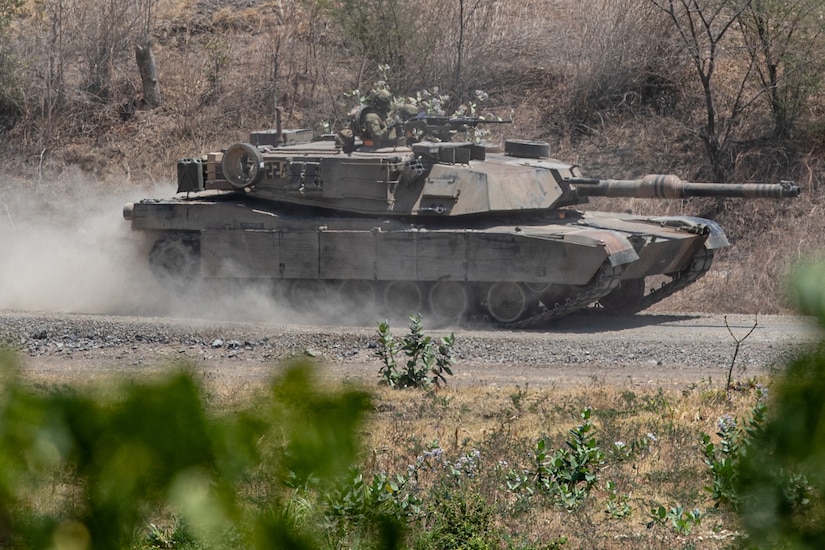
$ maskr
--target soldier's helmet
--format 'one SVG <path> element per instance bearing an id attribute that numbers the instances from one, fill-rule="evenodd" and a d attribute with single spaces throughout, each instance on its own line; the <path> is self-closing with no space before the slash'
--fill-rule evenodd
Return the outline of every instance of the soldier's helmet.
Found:
<path id="1" fill-rule="evenodd" d="M 415 106 L 410 104 L 406 104 L 398 108 L 398 113 L 402 120 L 408 120 L 415 117 L 419 114 L 419 109 Z"/>
<path id="2" fill-rule="evenodd" d="M 367 98 L 367 103 L 377 109 L 388 111 L 391 105 L 392 97 L 388 91 L 384 90 L 377 90 L 370 93 L 370 94 Z"/>

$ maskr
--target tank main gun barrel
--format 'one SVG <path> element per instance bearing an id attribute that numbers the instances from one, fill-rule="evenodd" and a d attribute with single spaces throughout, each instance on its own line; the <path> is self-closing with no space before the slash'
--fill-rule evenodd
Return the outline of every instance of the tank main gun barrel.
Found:
<path id="1" fill-rule="evenodd" d="M 683 181 L 674 175 L 648 175 L 638 180 L 602 180 L 591 178 L 570 178 L 563 181 L 574 185 L 578 197 L 594 196 L 638 198 L 657 198 L 674 199 L 692 197 L 731 197 L 754 198 L 780 198 L 795 197 L 800 194 L 800 189 L 794 182 L 784 181 L 776 184 L 756 183 L 741 184 L 695 183 Z"/>

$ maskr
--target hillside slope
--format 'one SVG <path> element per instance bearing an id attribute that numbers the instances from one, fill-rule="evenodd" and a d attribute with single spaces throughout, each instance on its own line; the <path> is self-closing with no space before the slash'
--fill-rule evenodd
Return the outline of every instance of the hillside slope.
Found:
<path id="1" fill-rule="evenodd" d="M 688 180 L 709 179 L 710 172 L 700 138 L 702 102 L 690 64 L 677 57 L 678 46 L 661 15 L 627 0 L 600 0 L 586 9 L 569 0 L 474 3 L 476 10 L 460 15 L 455 4 L 425 0 L 414 3 L 397 0 L 357 13 L 339 11 L 337 3 L 252 0 L 173 0 L 157 3 L 151 15 L 151 36 L 162 96 L 161 106 L 150 108 L 143 103 L 132 47 L 140 26 L 140 12 L 123 12 L 132 22 L 112 44 L 110 81 L 105 94 L 91 95 L 87 89 L 90 43 L 60 35 L 67 42 L 57 50 L 48 17 L 53 12 L 29 13 L 15 21 L 12 44 L 19 57 L 32 51 L 27 66 L 32 72 L 18 75 L 27 99 L 14 127 L 4 133 L 0 144 L 7 172 L 3 192 L 25 191 L 34 181 L 66 186 L 88 181 L 114 188 L 159 185 L 151 193 L 172 194 L 176 160 L 245 140 L 250 131 L 274 126 L 275 108 L 283 109 L 285 126 L 333 131 L 344 124 L 355 99 L 352 90 L 366 91 L 380 81 L 400 97 L 415 97 L 423 90 L 452 96 L 444 101 L 448 112 L 474 101 L 473 90 L 484 89 L 489 99 L 473 106 L 478 113 L 513 114 L 513 124 L 494 128 L 492 140 L 516 137 L 547 140 L 558 159 L 581 165 L 588 176 L 627 178 L 652 173 L 675 173 Z M 778 143 L 743 139 L 758 126 L 758 114 L 742 122 L 730 167 L 731 181 L 797 179 L 805 194 L 795 201 L 597 201 L 593 208 L 712 217 L 726 227 L 732 247 L 720 253 L 712 271 L 691 289 L 656 306 L 660 310 L 756 313 L 788 312 L 781 282 L 794 261 L 822 251 L 818 237 L 825 229 L 820 213 L 821 144 L 814 121 L 794 138 Z M 91 10 L 64 20 L 65 32 L 101 19 L 108 12 Z M 735 58 L 720 64 L 722 92 L 737 84 Z M 59 89 L 44 77 L 57 60 L 64 59 Z M 402 10 L 397 18 L 379 9 L 388 5 Z M 639 37 L 638 20 L 647 21 L 647 35 Z M 105 7 L 120 5 L 107 0 L 93 0 Z"/>

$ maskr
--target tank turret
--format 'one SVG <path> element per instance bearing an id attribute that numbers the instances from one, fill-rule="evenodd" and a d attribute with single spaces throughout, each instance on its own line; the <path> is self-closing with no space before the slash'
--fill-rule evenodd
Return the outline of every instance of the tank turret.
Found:
<path id="1" fill-rule="evenodd" d="M 410 147 L 400 146 L 380 151 L 349 154 L 321 154 L 322 144 L 314 144 L 320 151 L 298 155 L 289 148 L 257 147 L 247 143 L 236 143 L 220 154 L 212 154 L 205 161 L 207 169 L 206 188 L 230 189 L 266 199 L 363 214 L 399 216 L 447 217 L 546 210 L 583 203 L 591 196 L 675 199 L 696 196 L 762 198 L 782 198 L 799 195 L 799 188 L 789 181 L 778 184 L 717 184 L 684 182 L 674 175 L 650 175 L 638 180 L 601 180 L 582 177 L 578 168 L 546 157 L 547 144 L 513 140 L 505 143 L 505 155 L 490 153 L 486 148 L 466 142 L 419 142 Z M 178 191 L 192 188 L 188 182 L 181 181 Z"/>
<path id="2" fill-rule="evenodd" d="M 729 245 L 722 228 L 712 220 L 682 216 L 644 216 L 574 209 L 594 196 L 678 199 L 696 196 L 782 199 L 798 196 L 799 188 L 792 183 L 740 185 L 684 182 L 675 176 L 650 175 L 637 180 L 601 180 L 584 177 L 579 167 L 550 158 L 547 143 L 509 139 L 501 151 L 471 143 L 424 141 L 379 149 L 364 146 L 346 153 L 331 141 L 309 141 L 310 132 L 280 130 L 251 133 L 249 142 L 178 162 L 178 195 L 167 200 L 150 199 L 126 206 L 123 213 L 134 229 L 151 238 L 149 265 L 173 293 L 203 288 L 192 281 L 256 280 L 270 282 L 277 295 L 298 312 L 328 320 L 339 312 L 362 311 L 367 320 L 422 312 L 444 323 L 466 320 L 488 320 L 506 327 L 535 327 L 595 304 L 603 310 L 627 313 L 642 310 L 692 283 L 709 270 L 715 250 Z"/>

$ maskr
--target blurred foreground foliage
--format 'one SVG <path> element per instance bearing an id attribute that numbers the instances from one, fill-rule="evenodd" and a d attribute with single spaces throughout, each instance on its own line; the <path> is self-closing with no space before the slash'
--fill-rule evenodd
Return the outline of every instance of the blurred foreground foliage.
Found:
<path id="1" fill-rule="evenodd" d="M 343 390 L 330 395 L 318 391 L 309 364 L 293 364 L 269 388 L 268 394 L 239 410 L 217 416 L 206 412 L 204 394 L 190 374 L 181 371 L 156 382 L 123 385 L 113 397 L 96 397 L 73 390 L 40 391 L 24 385 L 17 374 L 16 358 L 10 352 L 0 352 L 3 381 L 0 393 L 0 547 L 98 549 L 137 547 L 144 537 L 146 520 L 161 511 L 168 511 L 183 525 L 176 538 L 187 538 L 199 547 L 288 548 L 319 548 L 321 533 L 312 517 L 302 521 L 290 496 L 295 488 L 344 476 L 356 459 L 358 448 L 356 435 L 371 401 L 361 390 Z M 381 548 L 394 548 L 400 535 L 398 525 L 378 519 L 381 529 L 366 529 L 384 542 Z M 159 537 L 163 532 L 152 523 L 149 529 Z"/>
<path id="2" fill-rule="evenodd" d="M 756 547 L 792 549 L 825 549 L 825 342 L 821 342 L 814 349 L 790 363 L 774 383 L 771 391 L 773 395 L 767 420 L 750 453 L 742 463 L 738 483 L 742 501 L 741 507 L 746 527 Z M 804 264 L 796 269 L 791 282 L 792 294 L 800 312 L 816 317 L 821 327 L 825 329 L 825 262 Z"/>

